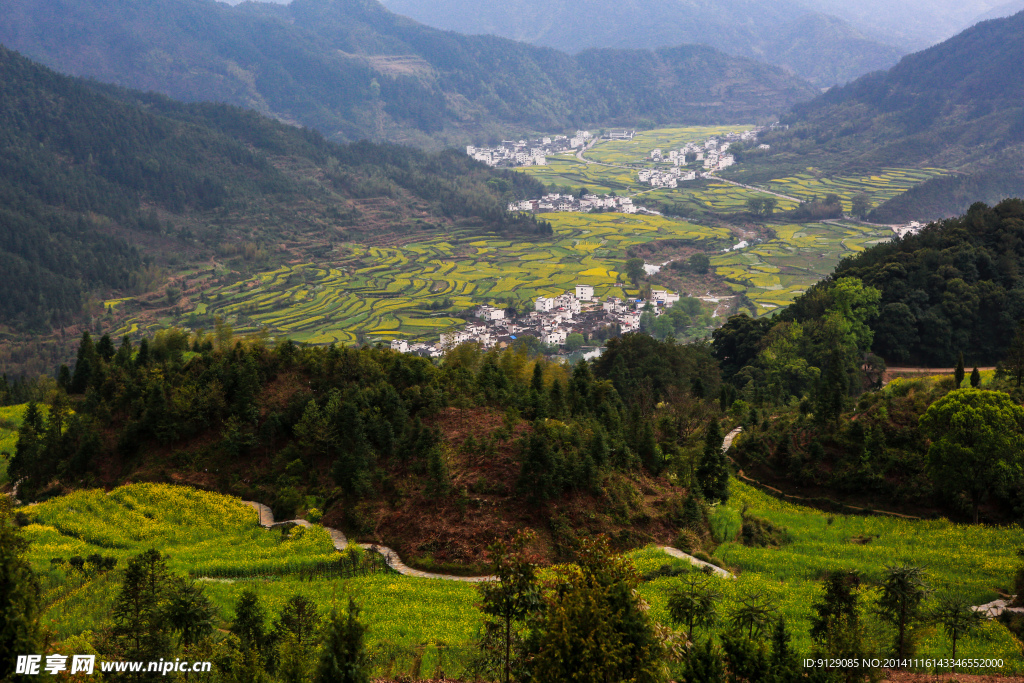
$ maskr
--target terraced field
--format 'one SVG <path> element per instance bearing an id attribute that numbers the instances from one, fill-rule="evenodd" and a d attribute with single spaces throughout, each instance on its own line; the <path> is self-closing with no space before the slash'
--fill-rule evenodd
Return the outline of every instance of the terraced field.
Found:
<path id="1" fill-rule="evenodd" d="M 769 181 L 767 188 L 773 191 L 806 200 L 832 193 L 839 195 L 843 199 L 844 210 L 850 211 L 852 198 L 859 193 L 867 194 L 875 206 L 915 186 L 935 177 L 948 174 L 945 170 L 933 168 L 913 169 L 887 168 L 877 174 L 871 175 L 821 178 L 811 174 L 801 174 Z"/>
<path id="2" fill-rule="evenodd" d="M 799 203 L 777 197 L 770 194 L 725 183 L 712 181 L 699 181 L 695 183 L 684 183 L 677 189 L 659 189 L 645 194 L 646 197 L 679 205 L 683 215 L 712 213 L 728 215 L 747 211 L 747 202 L 752 198 L 773 198 L 777 201 L 776 211 L 788 211 L 796 208 Z"/>
<path id="3" fill-rule="evenodd" d="M 841 259 L 874 244 L 892 239 L 892 234 L 887 228 L 876 228 L 848 222 L 781 225 L 772 225 L 777 238 L 741 250 L 722 253 L 711 257 L 711 263 L 717 274 L 725 279 L 735 292 L 744 292 L 757 307 L 757 314 L 762 315 L 787 306 L 814 283 L 828 275 Z"/>
<path id="4" fill-rule="evenodd" d="M 482 238 L 465 233 L 434 237 L 420 242 L 385 248 L 351 244 L 343 245 L 350 253 L 330 266 L 310 263 L 285 266 L 238 283 L 209 290 L 195 315 L 222 316 L 240 332 L 254 332 L 265 328 L 272 335 L 317 344 L 385 341 L 396 338 L 435 340 L 441 332 L 463 322 L 450 313 L 497 300 L 527 301 L 539 296 L 557 294 L 580 283 L 595 285 L 595 294 L 603 297 L 616 290 L 623 295 L 619 274 L 627 247 L 657 239 L 687 240 L 710 251 L 731 245 L 730 231 L 659 217 L 605 213 L 601 214 L 553 214 L 554 239 L 515 243 L 498 237 Z M 451 307 L 434 313 L 428 305 L 450 299 Z M 124 332 L 137 321 L 128 320 Z"/>

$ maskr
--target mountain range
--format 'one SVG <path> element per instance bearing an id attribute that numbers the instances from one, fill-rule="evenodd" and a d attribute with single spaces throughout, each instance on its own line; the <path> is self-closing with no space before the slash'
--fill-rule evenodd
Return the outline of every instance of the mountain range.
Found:
<path id="1" fill-rule="evenodd" d="M 588 50 L 574 56 L 491 36 L 465 36 L 431 28 L 390 12 L 374 0 L 296 0 L 287 5 L 251 2 L 233 6 L 208 0 L 7 0 L 0 21 L 0 43 L 62 72 L 142 90 L 153 90 L 184 101 L 208 100 L 244 106 L 284 121 L 315 128 L 336 141 L 369 138 L 436 146 L 454 142 L 485 141 L 520 132 L 565 130 L 588 126 L 644 123 L 719 123 L 764 120 L 817 93 L 810 85 L 783 70 L 698 45 L 655 50 Z"/>
<path id="2" fill-rule="evenodd" d="M 846 82 L 862 74 L 892 66 L 905 51 L 882 42 L 836 17 L 809 10 L 792 0 L 764 3 L 753 0 L 675 0 L 653 3 L 642 0 L 584 0 L 580 3 L 563 0 L 384 0 L 390 9 L 430 25 L 469 34 L 492 34 L 572 52 L 593 48 L 655 48 L 685 44 L 704 44 L 731 54 L 782 66 L 822 88 Z"/>
<path id="3" fill-rule="evenodd" d="M 952 176 L 934 179 L 878 208 L 872 218 L 888 222 L 903 219 L 934 219 L 962 214 L 973 201 L 995 202 L 1006 196 L 1024 196 L 1024 72 L 1024 11 L 1008 18 L 985 21 L 940 44 L 908 56 L 890 70 L 866 75 L 809 102 L 796 105 L 781 121 L 790 128 L 764 137 L 773 148 L 769 163 L 759 169 L 756 161 L 737 171 L 752 180 L 760 174 L 776 174 L 782 164 L 805 170 L 809 165 L 834 173 L 866 171 L 886 166 L 929 165 L 954 171 Z"/>
<path id="4" fill-rule="evenodd" d="M 60 75 L 0 47 L 0 340 L 10 342 L 26 331 L 44 332 L 105 314 L 97 299 L 150 293 L 163 286 L 176 270 L 194 264 L 241 273 L 290 259 L 328 263 L 338 242 L 353 238 L 363 242 L 453 226 L 514 233 L 526 239 L 544 224 L 505 212 L 508 200 L 538 194 L 544 187 L 526 175 L 489 169 L 456 150 L 430 154 L 413 148 L 360 142 L 345 146 L 327 142 L 319 133 L 282 124 L 249 111 L 218 104 L 182 104 L 159 95 L 134 92 Z"/>

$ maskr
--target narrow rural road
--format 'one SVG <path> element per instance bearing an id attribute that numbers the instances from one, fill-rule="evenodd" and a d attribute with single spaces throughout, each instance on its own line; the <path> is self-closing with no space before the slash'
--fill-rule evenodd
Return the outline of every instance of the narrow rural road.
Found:
<path id="1" fill-rule="evenodd" d="M 712 174 L 709 174 L 704 177 L 713 180 L 715 180 L 736 186 L 771 195 L 784 199 L 799 203 L 803 200 L 797 198 L 782 194 L 759 187 L 745 184 L 723 178 Z"/>

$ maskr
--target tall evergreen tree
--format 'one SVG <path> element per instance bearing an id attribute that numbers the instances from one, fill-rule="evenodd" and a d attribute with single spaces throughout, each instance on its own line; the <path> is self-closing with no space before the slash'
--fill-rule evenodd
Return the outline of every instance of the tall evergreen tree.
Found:
<path id="1" fill-rule="evenodd" d="M 543 502 L 554 496 L 556 492 L 556 483 L 555 460 L 550 441 L 544 433 L 543 424 L 536 423 L 532 434 L 527 438 L 517 486 L 520 492 L 525 493 L 533 503 Z"/>
<path id="2" fill-rule="evenodd" d="M 39 622 L 41 610 L 41 592 L 39 582 L 25 556 L 29 543 L 13 522 L 10 499 L 0 494 L 0 681 L 17 680 L 13 676 L 18 655 L 42 653 L 43 649 L 43 640 Z"/>
<path id="3" fill-rule="evenodd" d="M 965 377 L 965 370 L 963 353 L 960 351 L 954 373 L 954 381 L 956 390 L 960 388 Z"/>
<path id="4" fill-rule="evenodd" d="M 115 600 L 112 612 L 114 625 L 113 633 L 126 658 L 132 660 L 155 660 L 169 655 L 171 650 L 170 625 L 166 618 L 166 606 L 169 598 L 170 578 L 165 559 L 157 550 L 151 549 L 129 559 L 120 592 Z"/>
<path id="5" fill-rule="evenodd" d="M 71 382 L 71 393 L 78 394 L 84 394 L 89 385 L 93 374 L 98 364 L 98 356 L 88 331 L 83 333 L 79 347 L 74 371 Z"/>
<path id="6" fill-rule="evenodd" d="M 369 683 L 369 666 L 364 640 L 365 626 L 358 621 L 359 610 L 353 599 L 349 598 L 347 615 L 339 615 L 336 610 L 331 613 L 328 624 L 326 639 L 324 643 L 314 683 Z"/>
<path id="7" fill-rule="evenodd" d="M 235 607 L 235 618 L 231 627 L 231 632 L 238 636 L 243 648 L 250 649 L 263 650 L 267 644 L 266 613 L 257 593 L 251 589 L 247 589 L 240 595 Z"/>
<path id="8" fill-rule="evenodd" d="M 976 389 L 980 387 L 981 381 L 981 377 L 979 369 L 976 367 L 974 367 L 970 376 L 970 383 L 971 387 Z"/>
<path id="9" fill-rule="evenodd" d="M 725 502 L 729 496 L 729 473 L 726 457 L 722 447 L 724 439 L 717 418 L 713 418 L 707 429 L 705 437 L 705 444 L 700 464 L 696 473 L 698 482 L 705 498 L 710 502 Z"/>

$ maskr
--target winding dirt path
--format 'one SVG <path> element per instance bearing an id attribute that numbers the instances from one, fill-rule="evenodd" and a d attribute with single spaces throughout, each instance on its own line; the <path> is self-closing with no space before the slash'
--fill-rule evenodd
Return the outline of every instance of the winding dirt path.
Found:
<path id="1" fill-rule="evenodd" d="M 379 553 L 384 556 L 387 565 L 402 575 L 420 578 L 437 579 L 476 583 L 495 580 L 494 576 L 459 576 L 426 572 L 410 568 L 401 561 L 397 553 L 386 546 L 361 543 L 360 547 L 366 550 Z M 269 529 L 278 528 L 287 524 L 292 524 L 305 527 L 313 526 L 306 520 L 298 519 L 276 522 L 269 506 L 253 501 L 241 501 L 257 512 L 259 526 Z M 702 569 L 708 568 L 715 574 L 723 578 L 736 579 L 735 575 L 722 568 L 694 557 L 678 549 L 666 546 L 657 547 L 671 557 L 685 560 Z M 348 539 L 342 531 L 329 527 L 323 527 L 328 531 L 337 550 L 342 551 L 348 546 Z M 736 436 L 741 432 L 743 428 L 736 428 L 726 435 L 723 441 L 723 452 L 728 450 Z"/>
<path id="2" fill-rule="evenodd" d="M 384 558 L 387 565 L 402 575 L 420 578 L 449 580 L 473 583 L 483 582 L 493 580 L 494 576 L 482 576 L 468 577 L 426 572 L 410 568 L 402 562 L 395 551 L 385 546 L 362 543 L 358 545 L 365 550 L 380 553 Z M 268 506 L 254 501 L 242 501 L 257 512 L 259 525 L 268 529 L 276 528 L 288 524 L 293 524 L 305 527 L 312 527 L 311 523 L 306 520 L 298 519 L 275 522 L 273 513 Z M 348 539 L 342 531 L 329 527 L 323 527 L 328 531 L 336 549 L 340 551 L 344 550 L 348 544 Z"/>

